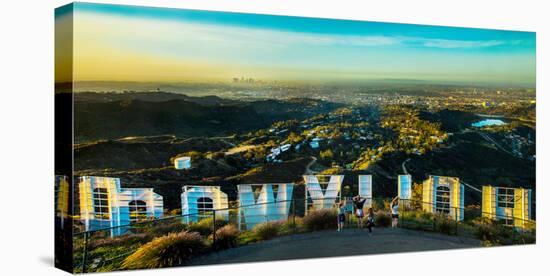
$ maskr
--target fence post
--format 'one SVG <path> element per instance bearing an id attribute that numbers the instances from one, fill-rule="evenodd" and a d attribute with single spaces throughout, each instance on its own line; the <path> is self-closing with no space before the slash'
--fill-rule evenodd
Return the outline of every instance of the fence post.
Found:
<path id="1" fill-rule="evenodd" d="M 455 208 L 455 233 L 458 237 L 458 208 Z"/>
<path id="2" fill-rule="evenodd" d="M 516 223 L 514 213 L 514 208 L 512 208 L 512 228 L 511 226 L 512 232 L 512 239 L 511 243 L 514 244 L 516 244 Z M 523 224 L 523 221 L 522 222 Z"/>
<path id="3" fill-rule="evenodd" d="M 399 199 L 398 202 L 398 208 L 402 209 L 397 213 L 400 213 L 401 222 L 400 224 L 402 228 L 404 228 L 404 224 L 405 206 L 405 200 Z"/>
<path id="4" fill-rule="evenodd" d="M 82 273 L 86 273 L 87 271 L 87 248 L 89 236 L 89 234 L 88 232 L 84 232 L 84 237 L 83 254 L 82 269 Z"/>
<path id="5" fill-rule="evenodd" d="M 212 233 L 213 237 L 213 246 L 215 249 L 216 241 L 216 229 L 217 231 L 216 226 L 216 210 L 213 210 L 213 235 Z"/>
<path id="6" fill-rule="evenodd" d="M 293 233 L 296 233 L 296 219 L 295 221 L 296 213 L 296 206 L 295 201 L 293 198 L 291 202 L 293 206 L 292 211 L 293 209 Z"/>
<path id="7" fill-rule="evenodd" d="M 241 204 L 239 200 L 237 207 L 237 222 L 239 231 L 242 231 L 242 227 L 241 214 Z"/>
<path id="8" fill-rule="evenodd" d="M 435 232 L 436 230 L 436 222 L 437 216 L 437 212 L 438 211 L 434 212 L 432 218 L 433 216 L 433 230 L 431 231 Z M 432 207 L 433 209 L 433 206 Z"/>

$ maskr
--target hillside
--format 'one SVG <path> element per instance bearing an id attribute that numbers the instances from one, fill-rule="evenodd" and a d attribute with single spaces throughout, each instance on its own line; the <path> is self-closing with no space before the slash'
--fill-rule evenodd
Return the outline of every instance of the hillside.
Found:
<path id="1" fill-rule="evenodd" d="M 86 92 L 79 92 L 74 94 L 74 98 L 75 102 L 111 102 L 122 101 L 137 100 L 149 102 L 161 102 L 173 100 L 182 100 L 192 102 L 203 105 L 225 105 L 238 104 L 240 101 L 225 99 L 215 96 L 210 96 L 192 97 L 185 94 L 162 92 L 123 92 L 119 93 L 111 92 L 106 93 Z"/>
<path id="2" fill-rule="evenodd" d="M 77 94 L 74 105 L 75 119 L 75 136 L 78 143 L 103 139 L 115 139 L 130 136 L 148 136 L 172 134 L 178 136 L 224 136 L 269 127 L 273 122 L 291 119 L 303 119 L 319 113 L 331 111 L 340 105 L 317 100 L 303 99 L 295 99 L 287 101 L 269 100 L 250 102 L 227 101 L 216 97 L 188 97 L 184 95 L 152 92 L 150 93 L 125 93 L 121 94 L 95 93 Z"/>
<path id="3" fill-rule="evenodd" d="M 151 168 L 156 168 L 172 166 L 169 159 L 180 153 L 192 151 L 208 152 L 209 151 L 221 151 L 231 146 L 222 140 L 199 138 L 179 139 L 167 136 L 158 136 L 149 138 L 137 137 L 132 139 L 101 141 L 82 144 L 75 147 L 75 162 L 74 167 L 76 171 L 93 169 L 96 170 L 104 170 L 106 169 L 114 171 L 133 170 Z"/>

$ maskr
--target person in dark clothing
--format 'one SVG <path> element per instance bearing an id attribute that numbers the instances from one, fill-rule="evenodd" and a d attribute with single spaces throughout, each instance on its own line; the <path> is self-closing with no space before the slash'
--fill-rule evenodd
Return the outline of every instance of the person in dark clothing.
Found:
<path id="1" fill-rule="evenodd" d="M 364 216 L 364 212 L 363 209 L 366 199 L 358 195 L 353 198 L 353 202 L 355 209 L 355 214 L 357 218 L 358 222 L 358 228 L 361 229 L 363 228 L 363 224 L 362 220 Z"/>
<path id="2" fill-rule="evenodd" d="M 370 208 L 369 207 L 366 221 L 366 225 L 369 231 L 369 235 L 371 235 L 372 231 L 372 227 L 374 227 L 374 213 L 372 208 Z"/>

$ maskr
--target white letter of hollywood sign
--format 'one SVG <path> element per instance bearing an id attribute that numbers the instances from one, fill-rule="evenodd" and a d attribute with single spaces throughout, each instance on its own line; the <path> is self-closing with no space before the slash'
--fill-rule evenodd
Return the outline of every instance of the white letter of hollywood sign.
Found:
<path id="1" fill-rule="evenodd" d="M 307 192 L 313 203 L 313 208 L 316 210 L 333 207 L 336 200 L 340 194 L 341 186 L 344 176 L 342 175 L 330 175 L 330 176 L 328 183 L 324 182 L 322 183 L 327 185 L 325 189 L 322 188 L 318 177 L 322 177 L 325 178 L 329 176 L 321 175 L 318 176 L 314 175 L 304 175 L 304 180 L 306 184 L 306 188 Z"/>
<path id="2" fill-rule="evenodd" d="M 215 210 L 216 219 L 223 220 L 228 220 L 228 197 L 226 193 L 222 192 L 220 186 L 183 186 L 181 195 L 182 213 L 182 219 L 184 223 L 197 222 L 203 218 L 212 217 Z"/>
<path id="3" fill-rule="evenodd" d="M 240 210 L 244 216 L 244 224 L 246 229 L 251 229 L 257 224 L 270 221 L 284 220 L 288 218 L 289 211 L 292 200 L 293 189 L 294 185 L 291 183 L 285 183 L 283 184 L 242 184 L 238 185 L 239 203 L 241 207 Z M 239 229 L 242 223 L 241 216 L 239 214 Z M 255 189 L 260 189 L 259 192 L 255 192 Z"/>
<path id="4" fill-rule="evenodd" d="M 359 175 L 358 178 L 359 184 L 358 182 L 359 194 L 360 196 L 366 198 L 366 200 L 364 206 L 367 207 L 372 207 L 372 175 Z"/>

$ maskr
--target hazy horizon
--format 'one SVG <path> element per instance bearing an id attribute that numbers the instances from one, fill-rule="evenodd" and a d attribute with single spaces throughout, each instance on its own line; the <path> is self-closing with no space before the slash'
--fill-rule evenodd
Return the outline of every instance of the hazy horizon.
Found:
<path id="1" fill-rule="evenodd" d="M 456 85 L 460 84 L 471 85 L 535 87 L 536 38 L 534 32 L 524 32 L 341 20 L 248 14 L 82 3 L 75 3 L 73 19 L 74 56 L 72 74 L 58 74 L 55 81 L 96 82 L 134 82 L 167 83 L 228 81 L 235 77 L 253 78 L 265 81 L 328 83 L 343 82 L 364 82 L 394 79 Z M 64 13 L 57 13 L 56 20 L 58 24 L 69 24 Z"/>
<path id="2" fill-rule="evenodd" d="M 475 88 L 486 89 L 524 89 L 532 92 L 536 92 L 536 87 L 532 86 L 515 84 L 511 85 L 484 83 L 472 84 L 474 83 L 448 82 L 434 82 L 421 80 L 405 79 L 373 79 L 350 82 L 332 82 L 284 81 L 279 81 L 265 82 L 258 80 L 252 84 L 244 82 L 234 82 L 230 80 L 204 81 L 196 80 L 173 82 L 126 81 L 81 81 L 72 83 L 72 92 L 122 92 L 126 91 L 143 92 L 159 92 L 157 91 L 176 93 L 187 92 L 190 87 L 228 87 L 236 86 L 245 89 L 262 89 L 276 85 L 292 87 L 326 87 L 363 89 L 382 89 L 403 88 L 408 87 L 411 89 L 415 89 L 423 87 L 450 87 L 469 89 Z M 57 83 L 61 89 L 70 83 Z M 217 93 L 215 90 L 213 95 Z"/>

